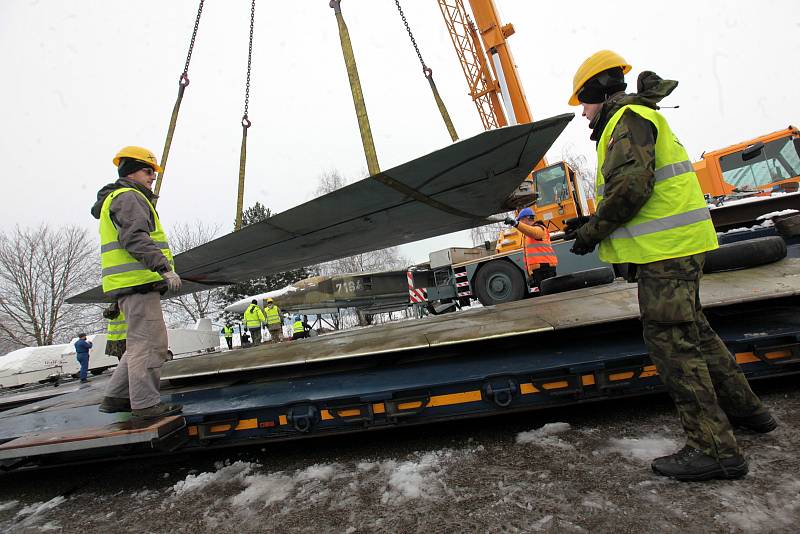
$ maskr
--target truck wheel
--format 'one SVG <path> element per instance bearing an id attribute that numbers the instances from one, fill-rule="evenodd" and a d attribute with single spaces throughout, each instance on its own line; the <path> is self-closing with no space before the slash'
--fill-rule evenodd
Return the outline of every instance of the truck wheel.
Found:
<path id="1" fill-rule="evenodd" d="M 613 268 L 609 267 L 601 267 L 559 276 L 543 280 L 540 286 L 540 294 L 543 295 L 563 292 L 588 287 L 611 283 L 615 278 L 615 273 Z"/>
<path id="2" fill-rule="evenodd" d="M 93 376 L 98 376 L 102 374 L 106 369 L 107 368 L 99 368 L 95 369 L 91 369 L 90 372 Z"/>
<path id="3" fill-rule="evenodd" d="M 525 279 L 521 270 L 509 262 L 501 259 L 489 262 L 481 267 L 474 279 L 473 289 L 480 302 L 485 306 L 520 300 L 525 296 Z"/>
<path id="4" fill-rule="evenodd" d="M 775 262 L 787 256 L 787 249 L 785 241 L 779 236 L 770 236 L 723 244 L 717 249 L 707 253 L 703 273 L 709 273 L 743 269 Z"/>

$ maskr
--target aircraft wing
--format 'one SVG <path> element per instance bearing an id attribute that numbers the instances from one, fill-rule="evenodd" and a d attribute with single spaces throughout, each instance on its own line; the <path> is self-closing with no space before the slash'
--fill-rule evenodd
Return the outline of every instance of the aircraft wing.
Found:
<path id="1" fill-rule="evenodd" d="M 185 282 L 181 293 L 188 293 L 432 237 L 487 224 L 486 217 L 507 211 L 505 202 L 554 142 L 574 115 L 565 114 L 536 122 L 488 131 L 354 183 L 176 256 L 176 270 Z M 106 301 L 99 287 L 68 299 L 69 304 Z"/>

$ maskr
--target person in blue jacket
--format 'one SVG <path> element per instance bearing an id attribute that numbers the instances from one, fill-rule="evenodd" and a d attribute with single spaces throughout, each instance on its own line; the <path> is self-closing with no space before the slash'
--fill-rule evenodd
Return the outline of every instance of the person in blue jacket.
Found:
<path id="1" fill-rule="evenodd" d="M 76 351 L 76 358 L 80 365 L 80 370 L 79 374 L 81 383 L 86 383 L 88 380 L 89 351 L 93 346 L 92 342 L 86 341 L 86 333 L 78 333 L 78 339 L 74 344 Z"/>

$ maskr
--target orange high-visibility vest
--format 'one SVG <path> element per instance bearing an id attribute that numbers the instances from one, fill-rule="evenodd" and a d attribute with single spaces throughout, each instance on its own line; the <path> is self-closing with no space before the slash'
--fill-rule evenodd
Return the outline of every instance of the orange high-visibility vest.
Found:
<path id="1" fill-rule="evenodd" d="M 525 261 L 529 274 L 539 268 L 541 264 L 548 264 L 553 267 L 558 266 L 558 260 L 554 250 L 551 245 L 549 232 L 545 231 L 543 240 L 538 240 L 526 235 L 524 248 L 525 256 Z"/>

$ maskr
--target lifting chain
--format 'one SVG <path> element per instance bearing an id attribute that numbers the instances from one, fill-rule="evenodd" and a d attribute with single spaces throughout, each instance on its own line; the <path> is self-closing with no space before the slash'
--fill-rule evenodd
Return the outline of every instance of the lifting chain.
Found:
<path id="1" fill-rule="evenodd" d="M 458 141 L 458 136 L 448 112 L 435 84 L 433 77 L 433 70 L 427 66 L 424 61 L 416 41 L 410 28 L 409 24 L 401 6 L 399 0 L 394 0 L 406 30 L 422 67 L 422 71 L 430 86 L 435 100 L 440 113 L 453 142 Z"/>
<path id="2" fill-rule="evenodd" d="M 161 166 L 162 170 L 157 177 L 154 191 L 156 196 L 152 204 L 156 204 L 166 168 L 173 137 L 182 100 L 185 90 L 189 83 L 188 71 L 195 43 L 200 21 L 204 4 L 204 0 L 200 0 L 192 34 L 183 71 L 179 79 L 179 84 L 178 95 L 173 110 L 168 128 L 161 160 Z"/>
<path id="3" fill-rule="evenodd" d="M 247 131 L 252 124 L 248 116 L 252 58 L 254 26 L 255 6 L 255 0 L 251 0 L 250 21 L 248 55 L 243 116 L 241 121 L 242 129 L 242 138 L 240 154 L 240 160 L 235 229 L 236 231 L 241 230 L 246 162 Z"/>

